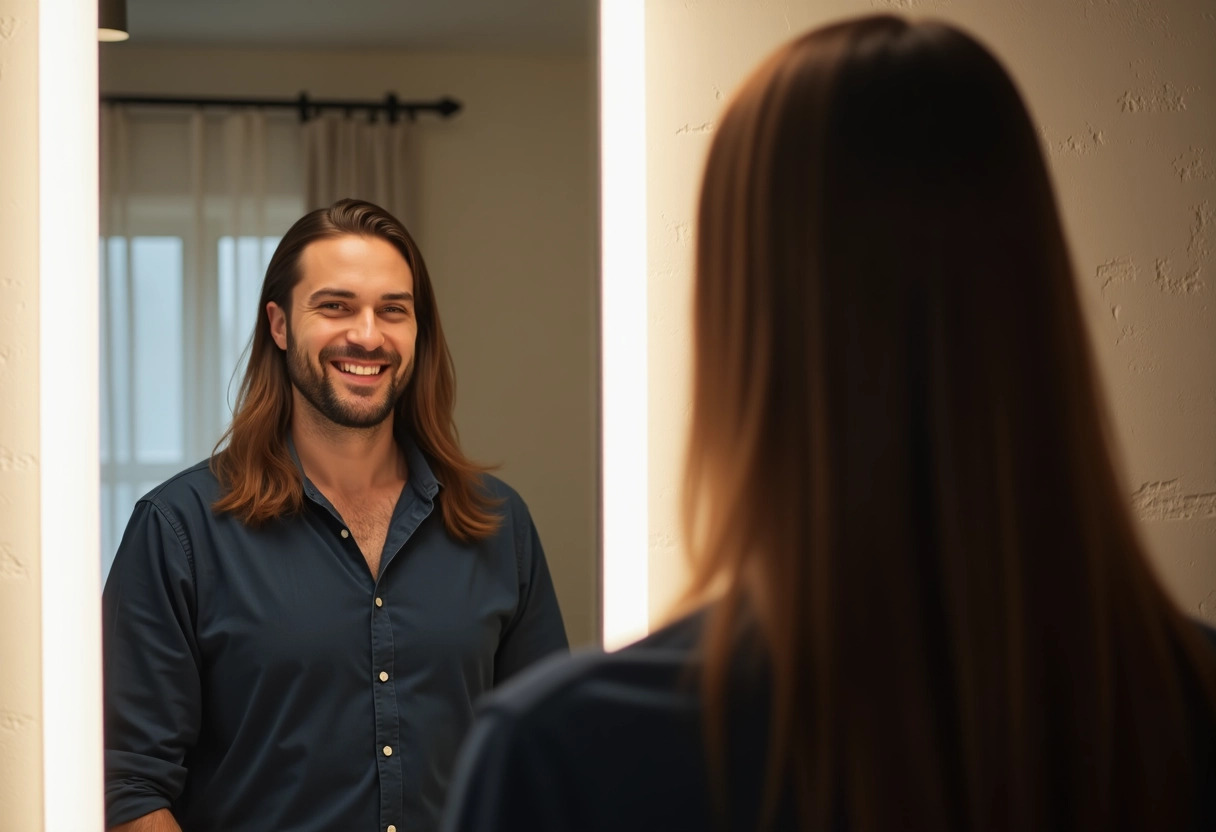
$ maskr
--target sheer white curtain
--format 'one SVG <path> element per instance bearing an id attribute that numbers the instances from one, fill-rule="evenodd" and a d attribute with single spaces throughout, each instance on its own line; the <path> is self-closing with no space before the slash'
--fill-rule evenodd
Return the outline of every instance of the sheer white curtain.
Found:
<path id="1" fill-rule="evenodd" d="M 135 500 L 159 482 L 208 455 L 227 424 L 238 385 L 241 356 L 253 329 L 263 271 L 281 234 L 304 212 L 304 183 L 299 122 L 254 111 L 212 112 L 110 106 L 101 112 L 101 470 L 103 575 L 107 570 Z"/>
<path id="2" fill-rule="evenodd" d="M 345 117 L 325 114 L 309 120 L 303 127 L 307 180 L 307 202 L 309 208 L 326 207 L 341 198 L 353 197 L 370 201 L 386 209 L 413 230 L 417 218 L 414 214 L 411 123 L 405 120 L 392 123 L 382 117 L 376 120 L 349 116 Z"/>

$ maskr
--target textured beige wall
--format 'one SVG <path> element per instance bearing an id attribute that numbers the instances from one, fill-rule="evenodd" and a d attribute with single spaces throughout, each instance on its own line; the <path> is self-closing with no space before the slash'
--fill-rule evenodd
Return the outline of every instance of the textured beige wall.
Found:
<path id="1" fill-rule="evenodd" d="M 38 334 L 38 0 L 0 0 L 0 167 L 0 830 L 36 830 L 42 828 L 42 788 L 39 513 Z"/>
<path id="2" fill-rule="evenodd" d="M 995 49 L 1018 81 L 1041 129 L 1067 224 L 1080 290 L 1118 430 L 1129 502 L 1138 514 L 1152 557 L 1173 594 L 1187 610 L 1216 624 L 1216 258 L 1216 4 L 1205 0 L 647 0 L 647 107 L 650 249 L 650 495 L 652 612 L 661 613 L 683 579 L 675 498 L 686 426 L 692 221 L 700 171 L 720 108 L 751 67 L 778 45 L 805 29 L 845 16 L 881 11 L 938 17 L 963 25 Z"/>
<path id="3" fill-rule="evenodd" d="M 436 286 L 442 317 L 457 369 L 459 389 L 457 421 L 465 449 L 477 460 L 503 464 L 498 473 L 528 501 L 546 549 L 573 644 L 597 640 L 597 447 L 595 185 L 594 65 L 590 56 L 519 56 L 251 50 L 153 47 L 129 43 L 102 46 L 101 83 L 103 91 L 198 95 L 309 96 L 379 99 L 390 89 L 406 100 L 450 94 L 464 103 L 464 112 L 448 122 L 424 116 L 415 135 L 419 157 L 417 235 Z"/>

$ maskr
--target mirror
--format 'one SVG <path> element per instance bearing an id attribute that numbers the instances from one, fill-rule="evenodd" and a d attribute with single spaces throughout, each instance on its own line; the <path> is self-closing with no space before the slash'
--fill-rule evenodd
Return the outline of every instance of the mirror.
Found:
<path id="1" fill-rule="evenodd" d="M 455 417 L 463 449 L 475 461 L 501 465 L 495 472 L 525 498 L 540 533 L 572 646 L 598 642 L 597 229 L 595 6 L 590 0 L 434 3 L 373 0 L 328 5 L 291 2 L 179 4 L 129 0 L 130 41 L 100 44 L 101 94 L 237 99 L 385 100 L 424 101 L 452 96 L 463 108 L 448 119 L 429 111 L 402 117 L 405 169 L 396 173 L 406 192 L 400 214 L 425 256 L 455 367 L 458 393 Z M 163 107 L 103 107 L 103 151 L 102 184 L 103 257 L 102 478 L 103 565 L 108 566 L 136 499 L 151 487 L 208 455 L 228 419 L 240 376 L 232 377 L 253 325 L 264 266 L 278 238 L 306 209 L 315 150 L 303 137 L 299 108 Z M 367 123 L 366 110 L 327 110 L 330 118 Z"/>

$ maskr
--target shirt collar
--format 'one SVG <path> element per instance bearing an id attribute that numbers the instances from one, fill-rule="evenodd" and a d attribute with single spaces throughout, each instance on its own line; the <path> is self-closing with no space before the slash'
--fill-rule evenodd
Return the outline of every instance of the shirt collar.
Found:
<path id="1" fill-rule="evenodd" d="M 399 445 L 401 445 L 406 457 L 408 477 L 416 491 L 421 495 L 429 499 L 435 496 L 442 484 L 435 476 L 426 458 L 411 436 L 406 436 L 403 441 L 399 439 Z"/>
<path id="2" fill-rule="evenodd" d="M 412 438 L 408 436 L 403 439 L 398 438 L 398 444 L 402 449 L 406 458 L 408 483 L 419 495 L 429 499 L 433 498 L 442 484 L 435 476 L 425 456 Z M 319 492 L 304 472 L 292 437 L 289 430 L 286 439 L 287 447 L 292 460 L 300 474 L 307 495 L 314 497 Z"/>

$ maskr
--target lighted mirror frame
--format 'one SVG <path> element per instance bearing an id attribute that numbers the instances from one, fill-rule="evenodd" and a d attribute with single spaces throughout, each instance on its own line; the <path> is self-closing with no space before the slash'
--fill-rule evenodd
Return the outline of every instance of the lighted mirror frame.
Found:
<path id="1" fill-rule="evenodd" d="M 103 771 L 99 522 L 98 201 L 98 62 L 96 0 L 38 0 L 39 301 L 40 547 L 42 694 L 43 822 L 44 832 L 73 832 L 103 828 Z"/>
<path id="2" fill-rule="evenodd" d="M 645 29 L 645 0 L 601 0 L 599 26 L 601 242 L 600 315 L 601 347 L 601 577 L 602 643 L 606 649 L 615 649 L 649 632 L 648 524 L 647 313 L 645 89 L 644 35 Z"/>
<path id="3" fill-rule="evenodd" d="M 93 0 L 39 0 L 40 423 L 41 563 L 44 830 L 53 832 L 99 829 L 103 815 L 103 759 L 101 710 L 98 395 L 98 288 L 97 8 Z M 648 632 L 647 318 L 644 0 L 602 0 L 600 7 L 601 308 L 602 641 L 611 650 Z"/>

